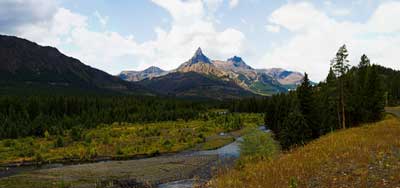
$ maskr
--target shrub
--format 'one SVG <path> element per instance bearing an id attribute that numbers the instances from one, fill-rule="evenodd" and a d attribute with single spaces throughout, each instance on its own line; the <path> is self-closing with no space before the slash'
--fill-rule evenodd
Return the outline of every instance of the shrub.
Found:
<path id="1" fill-rule="evenodd" d="M 49 140 L 50 138 L 50 134 L 47 130 L 44 132 L 44 136 L 46 140 Z"/>
<path id="2" fill-rule="evenodd" d="M 39 163 L 44 161 L 44 159 L 41 153 L 39 152 L 35 152 L 34 157 L 34 161 L 39 162 Z"/>
<path id="3" fill-rule="evenodd" d="M 70 134 L 71 138 L 75 141 L 80 141 L 82 137 L 82 129 L 81 129 L 77 127 L 73 127 L 70 132 Z"/>
<path id="4" fill-rule="evenodd" d="M 19 156 L 22 157 L 30 157 L 34 156 L 35 152 L 32 146 L 22 143 L 20 145 L 19 143 L 17 147 L 16 145 L 16 150 L 20 151 L 19 152 Z"/>
<path id="5" fill-rule="evenodd" d="M 64 138 L 62 136 L 58 135 L 56 141 L 54 145 L 56 147 L 64 147 L 65 145 Z"/>
<path id="6" fill-rule="evenodd" d="M 6 139 L 3 143 L 3 146 L 6 147 L 11 147 L 15 146 L 15 142 L 14 141 L 10 139 Z"/>
<path id="7" fill-rule="evenodd" d="M 277 155 L 279 152 L 279 146 L 277 142 L 273 139 L 270 133 L 266 133 L 260 130 L 255 129 L 250 131 L 247 135 L 243 136 L 243 140 L 240 144 L 241 152 L 242 157 L 253 160 L 258 159 L 270 159 Z"/>

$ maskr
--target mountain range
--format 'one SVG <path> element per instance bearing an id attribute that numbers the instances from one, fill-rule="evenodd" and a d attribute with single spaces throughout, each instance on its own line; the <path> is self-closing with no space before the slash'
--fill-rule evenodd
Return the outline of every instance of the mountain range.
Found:
<path id="1" fill-rule="evenodd" d="M 160 90 L 160 87 L 151 87 L 154 86 L 158 86 L 159 84 L 151 82 L 161 82 L 165 83 L 171 80 L 171 82 L 175 82 L 177 78 L 175 76 L 180 74 L 179 78 L 186 80 L 189 80 L 183 75 L 190 72 L 197 73 L 215 80 L 219 80 L 235 84 L 246 91 L 258 95 L 271 95 L 276 93 L 285 92 L 291 89 L 295 89 L 302 80 L 303 78 L 303 74 L 278 68 L 266 69 L 255 69 L 245 63 L 241 57 L 235 56 L 224 61 L 218 60 L 212 60 L 205 55 L 199 47 L 192 58 L 182 64 L 177 68 L 170 71 L 166 71 L 154 66 L 142 71 L 123 71 L 118 76 L 127 81 L 137 82 L 147 86 L 154 90 Z M 194 74 L 190 74 L 192 77 Z M 193 84 L 197 84 L 194 81 Z"/>
<path id="2" fill-rule="evenodd" d="M 82 94 L 92 93 L 99 94 L 117 93 L 122 94 L 155 95 L 192 98 L 205 98 L 220 99 L 237 98 L 272 94 L 282 92 L 286 92 L 297 85 L 303 78 L 302 74 L 281 69 L 255 69 L 245 63 L 242 58 L 235 56 L 224 61 L 212 60 L 204 55 L 200 47 L 191 58 L 174 70 L 166 71 L 156 67 L 151 67 L 143 71 L 123 71 L 117 77 L 84 64 L 77 59 L 65 55 L 55 48 L 47 46 L 42 46 L 30 41 L 16 37 L 0 35 L 0 94 L 32 94 L 36 93 L 55 94 L 77 93 Z"/>

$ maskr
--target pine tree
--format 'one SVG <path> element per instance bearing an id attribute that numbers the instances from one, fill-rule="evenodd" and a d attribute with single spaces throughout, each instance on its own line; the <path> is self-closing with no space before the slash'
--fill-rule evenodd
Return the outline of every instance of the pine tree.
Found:
<path id="1" fill-rule="evenodd" d="M 361 58 L 361 60 L 358 66 L 359 68 L 368 67 L 370 66 L 370 60 L 364 53 Z"/>
<path id="2" fill-rule="evenodd" d="M 367 121 L 376 121 L 380 119 L 383 111 L 384 111 L 385 102 L 384 97 L 384 90 L 382 80 L 377 71 L 377 67 L 373 66 L 369 68 L 371 69 L 371 70 L 367 81 L 368 85 L 366 88 L 367 102 L 366 109 L 370 111 L 370 116 Z"/>
<path id="3" fill-rule="evenodd" d="M 314 123 L 315 117 L 314 112 L 315 106 L 313 96 L 312 86 L 307 73 L 305 73 L 304 76 L 303 80 L 301 84 L 298 88 L 296 93 L 299 101 L 299 105 L 300 111 L 304 117 L 306 122 L 310 128 L 312 133 L 313 138 L 315 138 L 319 137 L 319 129 L 315 122 Z"/>
<path id="4" fill-rule="evenodd" d="M 347 60 L 348 55 L 349 55 L 345 44 L 341 46 L 336 54 L 336 56 L 331 62 L 331 66 L 333 71 L 338 79 L 339 97 L 339 101 L 340 101 L 338 110 L 340 110 L 341 116 L 339 119 L 341 119 L 341 124 L 343 129 L 347 128 L 346 127 L 345 103 L 345 85 L 344 87 L 345 80 L 345 76 L 349 69 L 350 65 L 348 64 L 350 60 Z"/>
<path id="5" fill-rule="evenodd" d="M 302 145 L 308 142 L 311 138 L 310 138 L 312 133 L 308 130 L 310 130 L 306 121 L 304 117 L 300 111 L 297 109 L 293 109 L 285 118 L 282 124 L 282 130 L 280 133 L 280 138 L 279 142 L 280 142 L 283 148 L 287 149 L 294 145 Z"/>

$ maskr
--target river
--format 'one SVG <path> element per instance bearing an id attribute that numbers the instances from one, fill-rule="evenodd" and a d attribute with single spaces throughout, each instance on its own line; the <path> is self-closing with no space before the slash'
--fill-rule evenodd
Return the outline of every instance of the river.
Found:
<path id="1" fill-rule="evenodd" d="M 232 165 L 235 160 L 235 159 L 239 158 L 240 154 L 240 142 L 244 140 L 242 139 L 244 138 L 240 137 L 233 142 L 225 146 L 215 150 L 199 151 L 189 154 L 192 155 L 202 155 L 200 156 L 209 155 L 217 155 L 219 160 L 219 162 L 218 166 L 221 167 L 228 167 Z M 175 181 L 163 184 L 161 184 L 157 187 L 162 188 L 190 188 L 194 187 L 195 184 L 198 183 L 206 182 L 208 179 L 197 179 L 193 178 L 191 179 L 187 179 Z M 270 131 L 264 127 L 266 126 L 260 126 L 259 129 L 265 132 L 269 132 Z"/>

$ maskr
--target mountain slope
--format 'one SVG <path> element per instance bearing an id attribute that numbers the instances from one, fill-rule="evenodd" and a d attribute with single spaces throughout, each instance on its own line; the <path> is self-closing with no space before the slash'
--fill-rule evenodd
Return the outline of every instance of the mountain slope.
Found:
<path id="1" fill-rule="evenodd" d="M 300 84 L 301 83 L 304 76 L 304 75 L 298 72 L 290 71 L 279 68 L 273 68 L 269 69 L 259 69 L 258 72 L 263 72 L 277 80 L 277 81 L 283 85 L 293 85 L 295 86 Z"/>
<path id="2" fill-rule="evenodd" d="M 30 87 L 51 90 L 56 88 L 86 90 L 105 90 L 121 92 L 147 92 L 145 88 L 137 84 L 126 82 L 118 78 L 99 70 L 83 64 L 79 60 L 66 56 L 53 47 L 43 47 L 27 40 L 9 36 L 4 36 L 0 35 L 0 83 L 3 89 L 11 90 L 20 88 L 23 90 Z"/>
<path id="3" fill-rule="evenodd" d="M 161 69 L 158 67 L 152 66 L 142 71 L 122 71 L 118 76 L 122 79 L 128 81 L 140 81 L 148 78 L 150 79 L 168 74 L 170 72 Z"/>
<path id="4" fill-rule="evenodd" d="M 195 72 L 175 72 L 164 76 L 155 78 L 151 80 L 147 79 L 140 82 L 139 83 L 161 94 L 165 95 L 181 97 L 203 98 L 222 99 L 228 99 L 244 97 L 254 96 L 254 94 L 244 89 L 232 82 L 224 81 L 215 77 L 197 73 Z"/>

